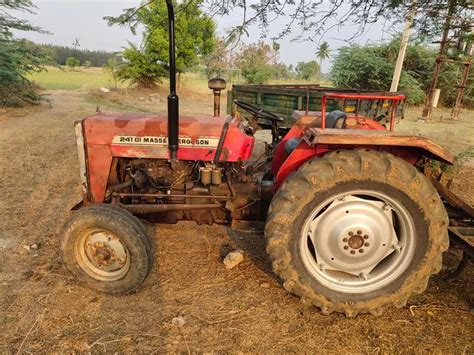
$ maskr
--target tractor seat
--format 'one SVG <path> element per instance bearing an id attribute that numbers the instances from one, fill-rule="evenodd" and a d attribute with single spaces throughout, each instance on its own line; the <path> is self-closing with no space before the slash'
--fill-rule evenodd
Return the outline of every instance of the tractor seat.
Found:
<path id="1" fill-rule="evenodd" d="M 294 111 L 292 115 L 295 122 L 295 124 L 302 125 L 314 128 L 321 128 L 321 116 L 320 112 L 312 111 L 307 112 L 305 111 Z M 345 120 L 348 117 L 345 113 L 339 110 L 335 110 L 330 112 L 326 114 L 326 128 L 343 128 Z M 289 155 L 294 151 L 301 141 L 303 139 L 300 137 L 295 137 L 287 140 L 285 147 L 285 152 Z"/>
<path id="2" fill-rule="evenodd" d="M 292 116 L 294 124 L 315 128 L 321 128 L 321 112 L 317 111 L 301 111 L 297 110 L 293 112 Z M 344 122 L 347 116 L 343 111 L 337 110 L 326 113 L 326 128 L 343 128 Z"/>

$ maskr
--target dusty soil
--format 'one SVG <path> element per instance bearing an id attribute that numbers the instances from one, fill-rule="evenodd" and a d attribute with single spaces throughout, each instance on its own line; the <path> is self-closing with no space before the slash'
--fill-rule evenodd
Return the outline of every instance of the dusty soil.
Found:
<path id="1" fill-rule="evenodd" d="M 155 235 L 155 266 L 147 281 L 136 294 L 119 297 L 106 296 L 80 287 L 63 267 L 58 255 L 58 242 L 62 224 L 69 214 L 68 209 L 80 199 L 77 163 L 72 123 L 77 119 L 94 112 L 95 106 L 80 93 L 55 91 L 53 95 L 53 108 L 44 107 L 0 113 L 0 164 L 2 197 L 0 207 L 0 352 L 124 351 L 169 352 L 235 351 L 271 352 L 456 353 L 473 353 L 474 317 L 470 310 L 472 299 L 472 264 L 455 282 L 445 280 L 447 269 L 432 279 L 426 292 L 411 298 L 406 308 L 389 310 L 379 317 L 364 315 L 349 320 L 340 315 L 324 316 L 315 309 L 304 309 L 296 298 L 286 292 L 271 272 L 269 262 L 264 251 L 263 235 L 240 232 L 221 226 L 198 226 L 193 223 L 180 223 L 176 225 L 148 225 L 149 232 Z M 459 193 L 472 202 L 474 164 L 468 162 L 454 186 Z M 226 270 L 221 261 L 223 252 L 237 246 L 246 252 L 245 261 L 233 270 Z M 451 250 L 446 257 L 446 268 L 452 267 L 459 258 L 459 253 Z M 172 318 L 183 316 L 186 324 L 180 328 L 171 324 Z"/>

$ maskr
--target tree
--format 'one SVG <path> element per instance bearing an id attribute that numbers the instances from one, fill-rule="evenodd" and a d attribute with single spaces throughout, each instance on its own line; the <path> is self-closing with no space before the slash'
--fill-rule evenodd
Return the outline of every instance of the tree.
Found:
<path id="1" fill-rule="evenodd" d="M 303 62 L 299 62 L 296 67 L 295 69 L 297 74 L 299 78 L 306 80 L 315 80 L 317 77 L 320 71 L 320 67 L 318 63 L 317 62 L 313 60 L 314 61 Z"/>
<path id="2" fill-rule="evenodd" d="M 342 47 L 334 59 L 331 75 L 331 80 L 338 87 L 354 88 L 385 91 L 390 87 L 391 79 L 397 56 L 400 38 L 396 38 L 390 42 L 376 45 Z M 429 87 L 437 53 L 435 49 L 428 47 L 425 42 L 415 41 L 411 42 L 407 48 L 404 69 L 401 74 L 399 90 L 407 95 L 407 102 L 414 104 L 423 103 L 428 86 Z M 441 90 L 441 105 L 451 105 L 456 97 L 456 91 L 451 89 L 459 84 L 455 81 L 459 78 L 460 65 L 455 63 L 446 63 L 441 72 L 438 86 Z M 474 106 L 474 73 L 469 78 L 466 90 L 465 106 Z"/>
<path id="3" fill-rule="evenodd" d="M 279 43 L 277 42 L 273 42 L 272 45 L 272 65 L 276 66 L 277 65 L 279 64 L 279 55 L 280 47 L 281 47 Z"/>
<path id="4" fill-rule="evenodd" d="M 126 61 L 122 67 L 120 74 L 121 79 L 128 79 L 141 86 L 152 87 L 165 75 L 168 69 L 169 52 L 167 10 L 165 1 L 157 0 L 144 5 L 137 11 L 137 22 L 144 26 L 144 46 L 140 49 L 133 45 L 126 49 L 123 54 Z M 176 67 L 178 74 L 178 87 L 180 75 L 199 62 L 213 51 L 215 44 L 215 25 L 211 18 L 201 10 L 199 1 L 176 4 L 176 12 L 175 31 L 176 41 Z M 107 17 L 109 25 L 122 24 L 122 16 L 117 17 Z"/>
<path id="5" fill-rule="evenodd" d="M 77 67 L 80 66 L 81 63 L 80 62 L 77 58 L 73 57 L 68 57 L 66 60 L 66 66 L 70 68 L 72 70 Z"/>
<path id="6" fill-rule="evenodd" d="M 235 60 L 235 65 L 241 70 L 241 74 L 248 84 L 262 84 L 272 78 L 273 74 L 271 63 L 273 55 L 272 47 L 260 40 L 257 44 L 243 45 Z"/>
<path id="7" fill-rule="evenodd" d="M 329 46 L 328 42 L 325 41 L 319 46 L 316 52 L 316 56 L 319 60 L 319 65 L 320 71 L 322 68 L 322 61 L 329 58 L 330 49 L 329 51 Z"/>
<path id="8" fill-rule="evenodd" d="M 114 89 L 116 90 L 118 86 L 117 84 L 118 78 L 119 80 L 120 65 L 117 61 L 116 56 L 112 57 L 114 58 L 109 58 L 106 65 L 105 66 L 105 71 L 110 74 L 113 80 L 114 84 Z"/>
<path id="9" fill-rule="evenodd" d="M 292 66 L 286 66 L 285 64 L 281 63 L 277 63 L 273 65 L 272 65 L 274 73 L 274 78 L 277 80 L 284 80 L 291 79 L 292 77 Z"/>
<path id="10" fill-rule="evenodd" d="M 313 41 L 331 28 L 338 26 L 350 25 L 354 30 L 354 37 L 364 33 L 367 26 L 378 21 L 382 18 L 390 19 L 393 23 L 403 21 L 409 11 L 415 7 L 417 15 L 414 22 L 415 27 L 419 33 L 433 37 L 437 37 L 442 29 L 440 18 L 446 18 L 449 6 L 453 6 L 456 14 L 456 21 L 458 25 L 462 22 L 473 24 L 473 15 L 472 0 L 419 0 L 415 2 L 402 0 L 338 0 L 326 1 L 320 0 L 308 1 L 242 0 L 225 1 L 219 0 L 202 0 L 203 4 L 212 16 L 218 17 L 241 15 L 241 22 L 228 29 L 228 41 L 238 40 L 243 36 L 248 35 L 248 27 L 255 25 L 262 29 L 262 33 L 266 35 L 269 25 L 273 22 L 278 21 L 280 30 L 276 37 L 280 38 L 290 34 L 296 29 L 294 36 L 300 39 Z M 123 23 L 128 23 L 135 27 L 138 22 L 137 8 L 126 8 L 120 18 Z M 184 0 L 192 4 L 192 0 Z M 147 0 L 151 2 L 156 0 Z"/>
<path id="11" fill-rule="evenodd" d="M 46 62 L 47 58 L 44 52 L 26 40 L 21 40 L 15 39 L 12 32 L 15 30 L 20 31 L 42 31 L 37 27 L 33 26 L 30 22 L 19 19 L 10 14 L 9 11 L 16 12 L 20 11 L 31 13 L 34 6 L 30 0 L 17 0 L 13 1 L 0 1 L 0 106 L 19 106 L 29 103 L 37 103 L 41 98 L 37 93 L 37 87 L 27 79 L 27 74 L 36 71 L 42 70 L 42 64 Z"/>
<path id="12" fill-rule="evenodd" d="M 80 46 L 80 42 L 78 38 L 76 37 L 73 42 L 72 45 L 75 50 L 78 50 Z"/>
<path id="13" fill-rule="evenodd" d="M 92 67 L 102 67 L 107 64 L 107 60 L 113 57 L 114 53 L 98 50 L 76 49 L 71 47 L 61 46 L 49 44 L 37 44 L 38 47 L 45 52 L 51 57 L 53 64 L 62 65 L 66 65 L 66 59 L 70 57 L 74 57 L 78 59 L 82 63 L 86 64 L 87 61 L 90 61 Z"/>
<path id="14" fill-rule="evenodd" d="M 230 64 L 230 57 L 229 59 L 227 44 L 223 38 L 216 38 L 215 43 L 214 50 L 206 56 L 205 56 L 203 61 L 206 68 L 206 73 L 209 78 L 216 76 L 221 76 L 224 71 L 229 68 Z"/>
<path id="15" fill-rule="evenodd" d="M 151 50 L 140 50 L 133 44 L 129 42 L 129 47 L 124 50 L 123 53 L 124 62 L 118 70 L 118 76 L 119 80 L 124 81 L 130 80 L 131 84 L 141 88 L 155 88 L 157 83 L 160 83 L 167 73 L 167 66 L 163 63 L 160 60 L 159 54 Z"/>

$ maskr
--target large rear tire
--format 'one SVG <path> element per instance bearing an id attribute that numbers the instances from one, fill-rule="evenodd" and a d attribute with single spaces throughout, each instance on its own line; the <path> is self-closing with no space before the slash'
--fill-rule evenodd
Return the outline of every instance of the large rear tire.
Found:
<path id="1" fill-rule="evenodd" d="M 380 315 L 387 306 L 403 307 L 412 293 L 422 293 L 426 288 L 430 275 L 440 271 L 442 263 L 442 253 L 447 250 L 449 243 L 447 231 L 448 219 L 443 205 L 436 191 L 427 179 L 412 166 L 401 159 L 387 153 L 367 150 L 346 150 L 329 153 L 322 158 L 314 159 L 306 163 L 286 180 L 273 199 L 266 225 L 267 251 L 271 258 L 274 272 L 282 279 L 287 290 L 301 297 L 303 303 L 319 307 L 326 314 L 339 312 L 351 317 L 361 313 Z"/>
<path id="2" fill-rule="evenodd" d="M 121 294 L 134 292 L 143 282 L 151 269 L 153 264 L 153 246 L 145 228 L 139 220 L 127 211 L 111 205 L 94 205 L 75 212 L 65 224 L 61 242 L 61 249 L 64 262 L 69 271 L 85 286 L 98 291 L 111 294 Z"/>

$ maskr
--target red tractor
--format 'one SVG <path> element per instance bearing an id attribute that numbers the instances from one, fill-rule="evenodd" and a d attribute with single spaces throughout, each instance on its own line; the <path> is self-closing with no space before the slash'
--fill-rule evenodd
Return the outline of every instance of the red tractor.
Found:
<path id="1" fill-rule="evenodd" d="M 424 138 L 393 133 L 396 109 L 405 96 L 398 95 L 328 94 L 323 98 L 321 112 L 296 112 L 296 121 L 290 129 L 283 128 L 281 117 L 236 100 L 235 105 L 246 113 L 226 118 L 179 115 L 175 86 L 174 17 L 172 3 L 167 0 L 170 34 L 170 93 L 168 97 L 168 116 L 127 114 L 97 114 L 79 121 L 75 125 L 84 200 L 76 207 L 64 230 L 61 246 L 66 266 L 85 286 L 107 293 L 117 294 L 133 292 L 143 283 L 153 265 L 153 243 L 138 217 L 154 222 L 175 223 L 181 220 L 191 220 L 201 224 L 230 224 L 234 221 L 266 221 L 267 251 L 275 273 L 281 278 L 286 289 L 300 297 L 303 303 L 319 307 L 323 313 L 340 312 L 350 316 L 362 313 L 380 314 L 387 306 L 403 307 L 411 294 L 424 292 L 431 274 L 440 272 L 443 252 L 448 249 L 448 216 L 437 191 L 420 169 L 431 158 L 451 165 L 453 159 L 449 153 Z M 380 121 L 354 113 L 326 112 L 326 101 L 332 99 L 378 100 L 389 104 L 386 128 Z M 255 130 L 271 129 L 272 139 L 259 159 L 252 158 Z"/>

